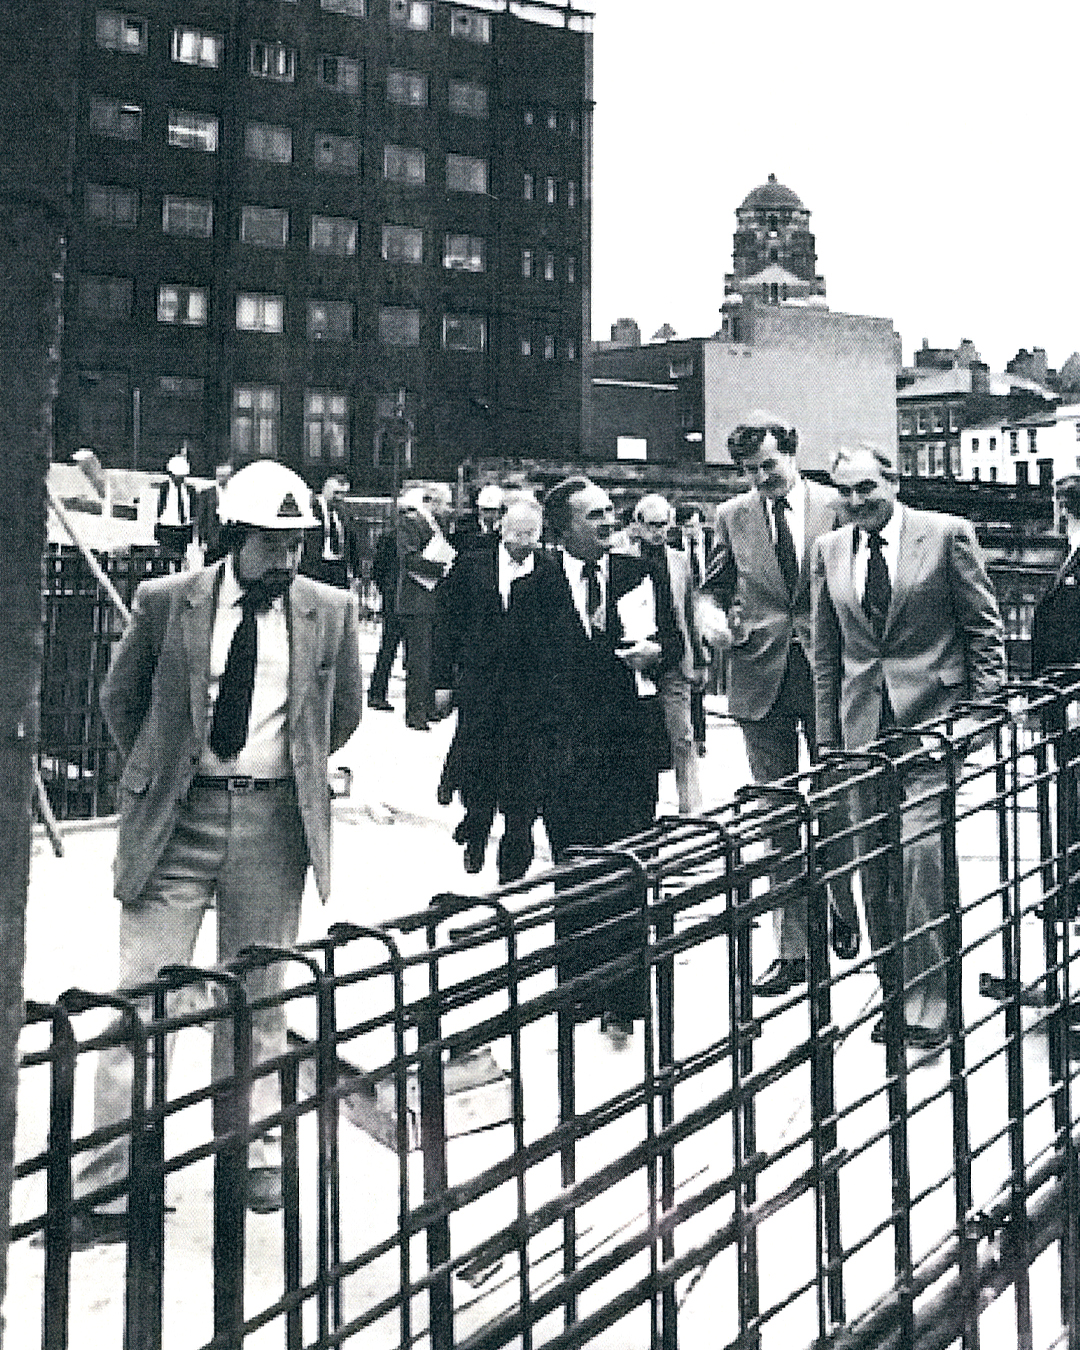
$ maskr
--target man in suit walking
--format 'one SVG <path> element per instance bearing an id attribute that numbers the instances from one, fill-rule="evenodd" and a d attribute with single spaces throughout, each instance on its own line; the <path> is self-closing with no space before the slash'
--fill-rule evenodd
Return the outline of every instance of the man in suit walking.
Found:
<path id="1" fill-rule="evenodd" d="M 1002 626 L 995 595 L 971 524 L 957 517 L 905 507 L 898 500 L 898 472 L 891 452 L 865 443 L 836 453 L 832 478 L 846 501 L 852 522 L 818 540 L 813 557 L 813 643 L 818 749 L 860 750 L 886 733 L 946 718 L 959 702 L 994 699 L 1006 678 Z M 922 747 L 919 736 L 890 739 L 889 752 L 905 759 L 899 776 L 903 797 L 903 894 L 889 894 L 887 855 L 868 859 L 863 870 L 866 917 L 886 996 L 903 994 L 906 1043 L 913 1048 L 939 1049 L 947 1040 L 941 804 L 946 775 L 942 763 L 929 755 L 911 755 Z M 883 809 L 881 778 L 856 790 L 860 820 Z M 898 942 L 900 990 L 889 988 L 885 952 Z M 971 715 L 958 719 L 953 732 L 960 740 L 976 732 L 980 722 Z M 882 846 L 884 823 L 865 842 L 868 849 Z M 884 1041 L 884 1021 L 874 1028 L 874 1039 Z"/>
<path id="2" fill-rule="evenodd" d="M 443 523 L 450 514 L 450 491 L 440 484 L 406 490 L 399 499 L 397 528 L 398 578 L 396 609 L 404 636 L 406 673 L 405 710 L 406 725 L 412 730 L 427 731 L 435 715 L 432 675 L 432 653 L 435 607 L 434 589 L 446 574 L 454 557 L 454 551 L 444 536 Z"/>
<path id="3" fill-rule="evenodd" d="M 356 603 L 351 595 L 297 576 L 304 529 L 314 525 L 308 490 L 300 477 L 275 461 L 256 461 L 232 477 L 225 499 L 229 554 L 213 567 L 144 582 L 136 592 L 131 618 L 102 689 L 101 706 L 125 760 L 120 786 L 120 819 L 114 872 L 120 919 L 120 987 L 134 987 L 153 979 L 162 965 L 189 962 L 204 914 L 216 909 L 219 961 L 226 962 L 253 943 L 286 948 L 296 941 L 302 893 L 309 865 L 324 902 L 330 887 L 330 803 L 327 782 L 328 756 L 342 747 L 360 722 L 361 694 Z M 100 1051 L 95 1087 L 95 1128 L 121 1121 L 130 1114 L 132 1065 L 127 1048 Z M 280 1136 L 276 1129 L 251 1141 L 248 1162 L 248 1207 L 266 1213 L 281 1205 Z M 124 1179 L 127 1172 L 127 1140 L 122 1137 L 93 1154 L 77 1180 L 79 1195 Z M 255 1066 L 286 1051 L 284 1008 L 277 1006 L 252 1013 L 252 1056 Z M 76 1238 L 84 1242 L 116 1240 L 124 1235 L 125 1215 L 102 1208 L 79 1213 Z M 254 1121 L 279 1110 L 276 1074 L 255 1076 L 250 1093 Z M 246 977 L 250 999 L 271 995 L 283 989 L 284 968 L 276 962 Z M 229 1073 L 231 1029 L 224 1021 L 214 1027 L 215 1077 Z"/>
<path id="4" fill-rule="evenodd" d="M 224 557 L 227 550 L 222 542 L 222 532 L 223 524 L 220 512 L 224 491 L 232 472 L 231 464 L 223 463 L 215 467 L 215 483 L 199 493 L 197 501 L 195 537 L 202 549 L 202 558 L 204 565 L 211 565 Z"/>
<path id="5" fill-rule="evenodd" d="M 488 547 L 477 545 L 459 553 L 443 583 L 438 586 L 433 667 L 437 709 L 448 708 L 452 696 L 457 708 L 457 725 L 442 774 L 440 800 L 448 801 L 456 789 L 466 811 L 454 834 L 455 840 L 464 846 L 465 872 L 480 872 L 496 812 L 503 812 L 505 826 L 498 852 L 499 884 L 515 881 L 526 873 L 533 857 L 532 828 L 537 812 L 519 763 L 519 728 L 508 704 L 507 631 L 517 583 L 533 572 L 542 530 L 542 509 L 534 497 L 523 495 L 512 498 Z"/>
<path id="6" fill-rule="evenodd" d="M 604 845 L 648 828 L 655 816 L 663 727 L 655 686 L 644 682 L 643 671 L 657 668 L 662 657 L 651 579 L 641 558 L 610 553 L 616 522 L 610 496 L 586 477 L 574 476 L 553 487 L 544 502 L 545 525 L 559 547 L 537 560 L 532 574 L 518 581 L 510 617 L 511 712 L 521 732 L 521 772 L 530 774 L 556 862 L 574 845 Z M 559 974 L 562 981 L 592 974 L 600 965 L 626 955 L 637 939 L 635 896 L 616 896 L 590 905 L 556 906 L 556 939 L 560 946 Z M 617 1040 L 624 1040 L 645 1011 L 648 987 L 638 971 L 581 992 L 579 1010 L 585 1016 L 600 1014 L 602 1027 Z"/>
<path id="7" fill-rule="evenodd" d="M 170 457 L 165 467 L 169 478 L 158 489 L 155 530 L 155 538 L 165 556 L 178 568 L 183 566 L 187 549 L 193 538 L 196 503 L 195 491 L 188 479 L 191 469 L 186 453 L 182 451 Z"/>
<path id="8" fill-rule="evenodd" d="M 711 636 L 729 649 L 728 708 L 741 727 L 753 782 L 766 785 L 799 772 L 799 732 L 812 754 L 815 743 L 815 708 L 810 662 L 810 553 L 818 537 L 839 524 L 841 504 L 835 490 L 802 477 L 797 467 L 798 432 L 777 418 L 758 413 L 731 433 L 727 449 L 751 484 L 750 490 L 722 504 L 717 514 L 714 550 L 703 587 L 719 604 L 719 626 Z M 756 994 L 767 997 L 780 995 L 807 981 L 807 905 L 805 895 L 795 895 L 773 910 L 777 957 L 753 986 Z M 858 918 L 846 873 L 830 889 L 833 948 L 843 957 L 854 957 L 859 947 Z M 777 832 L 772 844 L 785 856 L 798 847 L 797 829 Z M 782 863 L 774 876 L 779 883 L 797 874 L 797 862 Z"/>
<path id="9" fill-rule="evenodd" d="M 668 626 L 667 662 L 659 667 L 657 683 L 676 781 L 680 814 L 698 815 L 702 805 L 698 766 L 698 754 L 691 707 L 692 691 L 705 683 L 706 663 L 698 630 L 694 602 L 696 587 L 692 584 L 688 554 L 668 547 L 667 540 L 674 516 L 670 503 L 660 494 L 647 494 L 636 503 L 633 519 L 643 560 L 648 566 L 656 587 L 659 627 Z"/>
<path id="10" fill-rule="evenodd" d="M 317 526 L 305 533 L 304 546 L 300 567 L 301 574 L 345 590 L 350 586 L 356 563 L 354 540 L 339 502 L 348 485 L 336 475 L 332 474 L 326 478 L 319 494 L 314 497 L 312 504 Z"/>

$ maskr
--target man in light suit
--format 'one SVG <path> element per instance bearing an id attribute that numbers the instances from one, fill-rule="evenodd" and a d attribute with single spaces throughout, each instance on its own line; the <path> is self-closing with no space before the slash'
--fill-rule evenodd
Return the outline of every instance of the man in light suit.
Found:
<path id="1" fill-rule="evenodd" d="M 703 588 L 719 605 L 720 626 L 706 636 L 729 649 L 728 708 L 742 730 L 753 782 L 767 785 L 799 771 L 799 731 L 811 753 L 815 744 L 814 701 L 810 661 L 810 554 L 817 538 L 839 524 L 842 509 L 836 491 L 801 476 L 796 461 L 798 438 L 794 428 L 767 414 L 754 414 L 728 437 L 729 453 L 751 483 L 750 489 L 718 508 L 713 550 Z M 807 980 L 807 906 L 805 896 L 796 895 L 773 910 L 777 957 L 754 985 L 756 994 L 767 997 L 781 995 Z M 836 953 L 849 959 L 858 953 L 859 927 L 848 874 L 831 886 L 831 934 Z M 778 831 L 772 845 L 787 855 L 798 845 L 797 831 Z M 792 864 L 781 864 L 774 877 L 779 883 L 795 874 Z"/>
<path id="2" fill-rule="evenodd" d="M 120 819 L 114 875 L 120 905 L 120 986 L 133 987 L 152 980 L 163 965 L 189 963 L 205 911 L 216 908 L 220 962 L 252 944 L 287 947 L 296 941 L 302 891 L 310 864 L 322 900 L 330 889 L 330 805 L 327 757 L 343 746 L 360 722 L 361 694 L 356 603 L 351 594 L 296 576 L 305 528 L 314 525 L 308 490 L 300 477 L 274 461 L 257 461 L 232 476 L 224 500 L 229 555 L 213 567 L 145 582 L 136 592 L 131 621 L 116 652 L 101 695 L 102 708 L 125 761 L 120 786 Z M 121 1122 L 131 1110 L 131 1058 L 125 1048 L 100 1052 L 95 1088 L 95 1127 Z M 281 1205 L 280 1139 L 276 1130 L 253 1140 L 249 1148 L 248 1206 L 265 1213 Z M 94 1153 L 77 1180 L 78 1195 L 124 1179 L 128 1169 L 125 1137 Z M 252 1013 L 252 1056 L 255 1066 L 286 1051 L 284 1012 L 281 1006 Z M 74 1237 L 82 1243 L 122 1239 L 127 1215 L 103 1207 L 79 1212 Z M 253 1121 L 279 1110 L 276 1075 L 255 1076 L 250 1096 Z M 250 999 L 281 991 L 284 967 L 277 962 L 245 977 Z M 214 1029 L 215 1076 L 228 1073 L 231 1030 L 223 1020 Z"/>
<path id="3" fill-rule="evenodd" d="M 686 553 L 669 547 L 666 542 L 675 516 L 670 503 L 660 494 L 647 494 L 635 504 L 633 521 L 643 560 L 647 563 L 657 589 L 658 622 L 670 628 L 668 661 L 658 669 L 657 681 L 675 776 L 680 814 L 697 815 L 702 807 L 697 746 L 691 708 L 692 691 L 703 686 L 707 665 L 697 626 L 689 559 Z"/>
<path id="4" fill-rule="evenodd" d="M 445 577 L 455 552 L 445 538 L 443 526 L 450 514 L 451 504 L 449 489 L 440 483 L 421 488 L 411 488 L 402 493 L 398 502 L 397 531 L 398 572 L 396 610 L 405 640 L 405 721 L 410 730 L 426 731 L 436 715 L 432 669 L 436 585 Z"/>
<path id="5" fill-rule="evenodd" d="M 642 559 L 610 552 L 616 517 L 608 494 L 586 477 L 572 476 L 551 489 L 544 501 L 545 525 L 558 546 L 551 554 L 537 556 L 532 573 L 515 582 L 508 632 L 508 705 L 521 737 L 520 772 L 529 776 L 557 863 L 572 845 L 603 846 L 648 828 L 655 815 L 663 724 L 657 696 L 640 689 L 634 673 L 656 667 L 664 655 L 652 608 L 632 605 L 635 597 L 647 602 L 651 584 Z M 637 897 L 615 894 L 599 902 L 560 909 L 557 895 L 555 924 L 561 982 L 591 974 L 600 966 L 627 954 L 637 937 Z M 624 1043 L 646 1008 L 647 981 L 636 971 L 602 985 L 598 981 L 580 994 L 579 1015 L 600 1015 L 602 1027 L 616 1043 Z M 632 611 L 639 624 L 629 631 L 624 616 Z"/>
<path id="6" fill-rule="evenodd" d="M 865 444 L 836 454 L 832 475 L 854 522 L 818 539 L 813 558 L 813 647 L 818 749 L 860 750 L 886 733 L 946 718 L 960 701 L 983 702 L 996 696 L 1006 678 L 1002 626 L 995 595 L 971 523 L 954 516 L 912 509 L 897 502 L 898 476 L 892 454 L 881 447 Z M 864 899 L 870 935 L 887 996 L 898 993 L 887 984 L 886 950 L 899 940 L 906 1044 L 916 1049 L 939 1050 L 947 1040 L 941 817 L 945 767 L 931 755 L 911 755 L 923 747 L 920 736 L 890 739 L 889 752 L 904 758 L 899 778 L 903 794 L 903 895 L 889 896 L 887 855 L 871 859 L 864 866 Z M 857 789 L 860 820 L 882 809 L 881 779 Z M 957 720 L 953 733 L 962 740 L 978 731 L 979 721 L 970 714 Z M 885 824 L 872 831 L 866 847 L 881 846 Z M 874 1028 L 874 1039 L 884 1041 L 884 1021 Z"/>

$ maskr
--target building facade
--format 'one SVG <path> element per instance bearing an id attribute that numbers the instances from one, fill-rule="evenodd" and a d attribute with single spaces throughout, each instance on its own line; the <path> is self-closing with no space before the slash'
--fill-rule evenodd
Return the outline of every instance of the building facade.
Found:
<path id="1" fill-rule="evenodd" d="M 589 333 L 592 53 L 589 15 L 545 0 L 452 4 L 439 0 L 293 0 L 245 5 L 236 0 L 142 0 L 128 13 L 99 0 L 84 7 L 79 115 L 74 138 L 75 215 L 68 249 L 64 340 L 56 423 L 57 457 L 87 445 L 108 465 L 156 469 L 185 441 L 197 472 L 262 455 L 278 456 L 316 482 L 331 470 L 347 474 L 356 490 L 389 492 L 404 476 L 450 477 L 462 459 L 501 451 L 570 456 L 581 452 L 583 343 Z"/>

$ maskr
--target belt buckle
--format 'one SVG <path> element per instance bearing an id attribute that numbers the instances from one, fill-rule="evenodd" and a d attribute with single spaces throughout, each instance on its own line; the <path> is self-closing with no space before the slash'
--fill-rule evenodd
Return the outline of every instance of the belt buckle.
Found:
<path id="1" fill-rule="evenodd" d="M 231 794 L 242 795 L 249 795 L 255 791 L 255 778 L 250 775 L 237 775 L 229 778 L 228 783 L 228 790 Z"/>

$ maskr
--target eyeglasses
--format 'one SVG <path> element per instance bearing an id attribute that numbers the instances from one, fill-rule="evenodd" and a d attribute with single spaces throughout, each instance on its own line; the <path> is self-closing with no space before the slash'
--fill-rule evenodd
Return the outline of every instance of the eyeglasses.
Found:
<path id="1" fill-rule="evenodd" d="M 649 529 L 666 529 L 669 523 L 667 519 L 662 520 L 652 520 L 654 521 L 642 520 L 638 523 Z"/>

